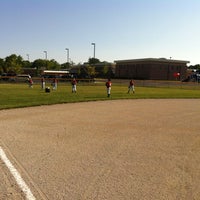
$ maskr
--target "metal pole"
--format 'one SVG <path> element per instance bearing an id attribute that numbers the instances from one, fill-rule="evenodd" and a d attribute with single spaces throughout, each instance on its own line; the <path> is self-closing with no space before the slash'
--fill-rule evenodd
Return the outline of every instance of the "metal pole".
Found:
<path id="1" fill-rule="evenodd" d="M 27 58 L 29 62 L 29 54 L 27 54 Z"/>
<path id="2" fill-rule="evenodd" d="M 91 43 L 94 47 L 94 54 L 93 58 L 95 58 L 95 52 L 96 44 L 95 43 Z"/>
<path id="3" fill-rule="evenodd" d="M 46 65 L 46 70 L 47 68 L 47 51 L 44 51 L 45 55 Z"/>
<path id="4" fill-rule="evenodd" d="M 64 49 L 67 50 L 67 63 L 69 63 L 69 48 Z"/>
<path id="5" fill-rule="evenodd" d="M 47 60 L 47 51 L 44 51 L 45 55 L 45 59 Z"/>

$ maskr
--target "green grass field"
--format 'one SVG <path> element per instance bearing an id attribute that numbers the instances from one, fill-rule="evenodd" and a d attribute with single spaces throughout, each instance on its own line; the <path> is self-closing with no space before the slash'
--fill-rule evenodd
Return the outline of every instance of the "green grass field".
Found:
<path id="1" fill-rule="evenodd" d="M 200 90 L 183 89 L 171 88 L 164 88 L 142 87 L 136 87 L 136 94 L 127 94 L 127 86 L 119 85 L 115 85 L 113 84 L 110 98 L 107 98 L 105 85 L 77 85 L 77 93 L 71 93 L 71 87 L 69 83 L 62 84 L 58 85 L 58 89 L 55 91 L 51 90 L 51 92 L 47 93 L 43 90 L 42 90 L 40 85 L 34 85 L 34 88 L 30 88 L 25 84 L 0 84 L 0 109 L 4 109 L 13 108 L 33 106 L 46 105 L 64 103 L 76 102 L 93 101 L 103 100 L 126 99 L 142 99 L 175 98 L 200 98 Z"/>

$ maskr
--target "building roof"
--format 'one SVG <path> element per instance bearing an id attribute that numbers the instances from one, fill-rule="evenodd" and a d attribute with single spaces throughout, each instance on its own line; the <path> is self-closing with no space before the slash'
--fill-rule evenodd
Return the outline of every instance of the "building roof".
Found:
<path id="1" fill-rule="evenodd" d="M 56 74 L 67 74 L 70 72 L 68 70 L 64 71 L 63 69 L 63 71 L 59 70 L 44 70 L 43 73 Z"/>
<path id="2" fill-rule="evenodd" d="M 171 63 L 178 63 L 185 64 L 190 63 L 190 61 L 178 60 L 169 59 L 163 58 L 143 58 L 141 59 L 136 59 L 120 60 L 113 61 L 116 63 L 129 63 L 144 62 L 156 62 Z"/>

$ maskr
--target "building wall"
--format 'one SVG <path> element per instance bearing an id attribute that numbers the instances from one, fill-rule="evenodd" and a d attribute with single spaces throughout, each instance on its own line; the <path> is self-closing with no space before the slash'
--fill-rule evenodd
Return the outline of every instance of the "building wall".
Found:
<path id="1" fill-rule="evenodd" d="M 121 78 L 127 78 L 148 79 L 149 75 L 149 70 L 150 70 L 148 65 L 147 64 L 139 63 L 125 63 L 123 64 L 117 64 L 116 67 L 115 76 Z"/>
<path id="2" fill-rule="evenodd" d="M 181 80 L 185 78 L 186 76 L 187 66 L 186 68 L 186 63 L 179 62 L 175 62 L 169 61 L 171 62 L 147 61 L 142 61 L 138 62 L 124 62 L 116 63 L 116 67 L 115 76 L 118 78 L 132 78 L 136 79 L 165 80 L 176 80 L 175 76 L 174 78 L 174 73 L 180 73 L 180 78 Z"/>

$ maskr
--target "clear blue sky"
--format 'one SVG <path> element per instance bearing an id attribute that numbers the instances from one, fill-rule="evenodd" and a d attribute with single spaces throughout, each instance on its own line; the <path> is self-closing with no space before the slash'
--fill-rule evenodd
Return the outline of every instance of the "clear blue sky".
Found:
<path id="1" fill-rule="evenodd" d="M 28 53 L 31 61 L 39 58 L 44 59 L 45 57 L 44 51 L 48 51 L 48 59 L 54 59 L 61 64 L 67 61 L 67 52 L 65 48 L 70 48 L 70 59 L 76 63 L 84 62 L 93 56 L 93 49 L 92 42 L 96 43 L 96 57 L 102 61 L 106 61 L 113 62 L 113 60 L 147 58 L 158 58 L 163 57 L 190 61 L 190 64 L 200 64 L 200 0 L 0 0 L 0 59 L 13 54 L 21 55 L 26 61 Z"/>

